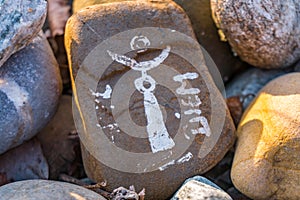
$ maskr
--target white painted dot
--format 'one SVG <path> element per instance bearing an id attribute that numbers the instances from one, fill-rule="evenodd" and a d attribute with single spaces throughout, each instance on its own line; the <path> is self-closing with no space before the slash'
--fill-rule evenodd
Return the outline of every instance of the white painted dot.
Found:
<path id="1" fill-rule="evenodd" d="M 179 119 L 180 119 L 181 116 L 180 113 L 176 112 L 175 115 L 176 118 Z"/>

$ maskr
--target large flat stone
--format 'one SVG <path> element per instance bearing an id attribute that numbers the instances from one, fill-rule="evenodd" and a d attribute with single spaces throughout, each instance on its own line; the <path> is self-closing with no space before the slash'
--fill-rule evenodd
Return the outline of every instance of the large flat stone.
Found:
<path id="1" fill-rule="evenodd" d="M 61 91 L 61 79 L 57 62 L 47 41 L 43 34 L 40 34 L 34 39 L 32 43 L 12 56 L 0 69 L 0 148 L 0 154 L 18 145 L 31 138 L 46 125 L 55 113 Z"/>
<path id="2" fill-rule="evenodd" d="M 103 48 L 101 45 L 115 36 L 117 41 L 122 41 L 123 37 L 115 34 L 126 34 L 130 31 L 137 28 L 152 27 L 150 31 L 142 34 L 153 35 L 150 39 L 152 43 L 161 41 L 161 35 L 156 33 L 164 33 L 166 27 L 170 33 L 176 34 L 183 33 L 191 39 L 195 39 L 194 33 L 188 17 L 178 5 L 171 1 L 124 1 L 124 2 L 96 5 L 84 8 L 74 14 L 69 20 L 66 27 L 65 40 L 69 60 L 75 100 L 74 113 L 77 127 L 86 126 L 85 130 L 78 129 L 82 143 L 82 150 L 84 163 L 87 174 L 90 178 L 98 182 L 107 181 L 106 189 L 110 191 L 120 186 L 127 187 L 134 185 L 138 191 L 146 188 L 146 199 L 169 199 L 186 178 L 209 170 L 220 161 L 233 144 L 235 137 L 234 133 L 235 129 L 223 99 L 209 74 L 207 67 L 203 67 L 201 71 L 201 77 L 191 84 L 201 90 L 200 98 L 203 102 L 201 106 L 202 114 L 211 122 L 223 127 L 211 134 L 220 136 L 208 154 L 202 158 L 198 157 L 199 149 L 205 145 L 205 139 L 210 138 L 200 134 L 194 137 L 184 139 L 184 131 L 180 126 L 188 125 L 181 122 L 185 116 L 180 95 L 176 97 L 176 88 L 181 86 L 172 79 L 179 73 L 185 73 L 189 70 L 195 70 L 192 65 L 194 58 L 189 60 L 172 53 L 168 57 L 153 76 L 157 80 L 157 88 L 155 94 L 164 119 L 157 120 L 157 128 L 160 123 L 164 123 L 172 138 L 177 134 L 183 141 L 176 141 L 176 148 L 191 142 L 191 146 L 187 148 L 176 157 L 175 151 L 172 158 L 172 150 L 157 151 L 149 143 L 146 128 L 149 124 L 145 116 L 145 101 L 142 94 L 136 89 L 133 82 L 140 74 L 116 62 L 105 66 L 105 59 L 112 60 L 107 51 L 115 46 L 109 45 Z M 161 49 L 152 49 L 140 54 L 138 49 L 130 51 L 131 36 L 120 45 L 126 46 L 129 57 L 139 60 L 150 60 L 156 57 L 161 53 Z M 185 43 L 181 40 L 173 39 L 169 44 L 173 50 L 180 49 L 189 55 L 194 52 L 190 43 Z M 145 166 L 139 167 L 137 161 L 144 163 L 148 162 L 149 168 L 153 167 L 152 160 L 145 158 L 162 154 L 166 157 L 151 172 Z M 224 110 L 224 125 L 213 117 L 211 106 L 215 106 L 219 116 Z M 108 155 L 104 157 L 117 163 L 113 167 L 103 163 L 99 157 L 102 153 Z M 123 150 L 116 154 L 109 148 L 104 148 L 108 143 Z M 199 53 L 194 64 L 205 63 L 201 53 Z M 94 112 L 97 116 L 97 121 L 93 122 L 89 117 L 83 117 Z M 122 113 L 127 113 L 132 120 L 122 120 Z M 107 94 L 112 89 L 112 96 L 109 94 L 101 98 L 102 93 L 106 87 Z M 121 48 L 115 47 L 114 53 L 124 53 Z M 87 87 L 90 82 L 96 83 L 95 89 Z M 136 156 L 121 156 L 124 151 Z M 97 54 L 98 50 L 104 52 L 103 57 Z M 91 63 L 95 65 L 94 69 L 89 68 Z M 130 163 L 131 158 L 135 159 L 142 158 Z M 94 90 L 97 99 L 89 89 Z M 172 39 L 168 35 L 163 40 Z M 130 171 L 122 171 L 122 166 Z M 90 102 L 92 105 L 83 105 Z M 99 76 L 100 71 L 105 71 Z M 84 89 L 79 89 L 82 85 Z M 188 96 L 184 100 L 188 101 Z"/>
<path id="3" fill-rule="evenodd" d="M 0 29 L 0 68 L 8 58 L 14 53 L 23 48 L 27 45 L 37 36 L 41 29 L 44 23 L 46 17 L 47 9 L 47 4 L 45 0 L 24 0 L 20 1 L 4 0 L 0 0 L 0 22 L 1 20 Z"/>

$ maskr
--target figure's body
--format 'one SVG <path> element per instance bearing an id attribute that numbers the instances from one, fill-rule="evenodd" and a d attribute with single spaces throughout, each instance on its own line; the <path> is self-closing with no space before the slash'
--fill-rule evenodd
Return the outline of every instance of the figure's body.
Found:
<path id="1" fill-rule="evenodd" d="M 112 58 L 113 60 L 126 66 L 130 67 L 134 70 L 141 71 L 141 77 L 135 80 L 135 85 L 136 89 L 144 95 L 144 102 L 145 112 L 147 120 L 147 130 L 151 147 L 153 153 L 170 149 L 176 145 L 170 136 L 164 123 L 163 116 L 156 98 L 154 92 L 156 86 L 156 82 L 152 77 L 147 74 L 147 71 L 152 69 L 160 65 L 168 56 L 171 48 L 167 46 L 160 55 L 152 60 L 148 61 L 138 62 L 135 60 L 122 55 L 119 55 L 108 51 L 108 53 Z M 144 83 L 150 84 L 150 86 L 146 88 L 144 85 Z"/>

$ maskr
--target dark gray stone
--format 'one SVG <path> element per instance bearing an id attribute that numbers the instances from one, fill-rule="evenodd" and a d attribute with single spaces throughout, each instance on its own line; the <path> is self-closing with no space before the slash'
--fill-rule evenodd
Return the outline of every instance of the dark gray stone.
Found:
<path id="1" fill-rule="evenodd" d="M 284 74 L 291 70 L 290 69 L 284 70 L 266 70 L 254 68 L 250 68 L 252 69 L 247 70 L 241 74 L 236 76 L 236 78 L 231 81 L 226 87 L 226 95 L 228 99 L 228 97 L 239 96 L 244 99 L 243 104 L 243 109 L 246 109 L 260 89 L 270 81 L 275 78 Z"/>
<path id="2" fill-rule="evenodd" d="M 46 159 L 43 154 L 40 143 L 35 139 L 33 139 L 11 150 L 0 156 L 0 173 L 5 175 L 6 179 L 10 181 L 16 181 L 30 179 L 48 179 L 49 174 L 48 165 Z"/>
<path id="3" fill-rule="evenodd" d="M 4 0 L 0 0 L 0 57 L 0 68 L 4 63 L 11 55 L 27 45 L 37 36 L 43 25 L 46 17 L 47 10 L 47 4 L 45 0 L 24 0 L 20 1 Z"/>
<path id="4" fill-rule="evenodd" d="M 0 69 L 0 148 L 0 154 L 18 145 L 31 138 L 46 125 L 55 113 L 61 91 L 61 79 L 58 66 L 52 51 L 45 37 L 41 34 L 34 39 L 32 43 L 12 56 Z"/>
<path id="5" fill-rule="evenodd" d="M 205 178 L 200 176 L 196 176 L 194 177 L 186 180 L 183 185 L 172 198 L 171 200 L 188 200 L 186 199 L 195 200 L 203 199 L 210 200 L 231 200 L 233 199 L 218 186 L 212 182 Z"/>

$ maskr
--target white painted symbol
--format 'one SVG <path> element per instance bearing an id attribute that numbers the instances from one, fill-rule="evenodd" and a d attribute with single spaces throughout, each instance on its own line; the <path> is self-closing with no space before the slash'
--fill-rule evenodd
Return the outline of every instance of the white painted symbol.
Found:
<path id="1" fill-rule="evenodd" d="M 119 63 L 127 66 L 134 70 L 141 72 L 141 77 L 134 81 L 135 86 L 138 91 L 143 94 L 144 98 L 144 104 L 145 112 L 147 120 L 147 128 L 148 138 L 150 143 L 151 149 L 153 153 L 166 150 L 173 148 L 175 144 L 173 140 L 170 136 L 164 123 L 162 112 L 160 109 L 158 102 L 153 92 L 154 92 L 156 85 L 156 81 L 150 76 L 146 72 L 158 66 L 168 57 L 171 47 L 167 46 L 162 52 L 159 56 L 150 61 L 138 62 L 135 60 L 127 57 L 123 55 L 120 55 L 107 51 L 113 60 Z"/>
<path id="2" fill-rule="evenodd" d="M 92 94 L 94 96 L 98 98 L 98 97 L 102 97 L 104 99 L 109 99 L 111 98 L 112 90 L 112 89 L 110 85 L 106 85 L 106 89 L 105 92 L 101 93 L 97 92 L 95 92 L 90 89 L 90 91 Z"/>
<path id="3" fill-rule="evenodd" d="M 191 107 L 193 108 L 185 111 L 184 110 L 184 115 L 195 115 L 197 116 L 189 120 L 189 123 L 199 123 L 203 126 L 201 127 L 196 129 L 192 129 L 191 132 L 193 135 L 202 134 L 206 135 L 208 138 L 211 134 L 211 130 L 207 120 L 204 116 L 201 116 L 202 112 L 199 108 L 196 108 L 202 104 L 202 103 L 198 95 L 200 93 L 200 89 L 196 88 L 186 88 L 187 84 L 185 80 L 191 80 L 195 79 L 199 77 L 199 74 L 190 72 L 187 73 L 178 75 L 177 75 L 173 77 L 173 80 L 181 83 L 181 85 L 176 91 L 177 94 L 182 95 L 194 95 L 195 101 L 196 102 L 193 102 L 191 96 L 188 96 L 188 103 L 183 100 L 181 102 L 183 106 L 187 107 Z M 187 139 L 190 137 L 186 137 Z"/>
<path id="4" fill-rule="evenodd" d="M 151 45 L 149 44 L 151 44 L 149 39 L 145 36 L 141 35 L 142 36 L 137 36 L 133 37 L 130 43 L 130 46 L 132 50 L 135 50 L 140 49 L 139 53 L 140 52 L 143 52 L 147 50 L 145 49 Z"/>

